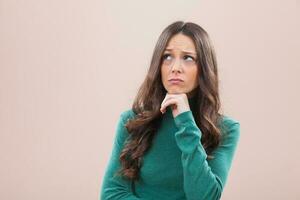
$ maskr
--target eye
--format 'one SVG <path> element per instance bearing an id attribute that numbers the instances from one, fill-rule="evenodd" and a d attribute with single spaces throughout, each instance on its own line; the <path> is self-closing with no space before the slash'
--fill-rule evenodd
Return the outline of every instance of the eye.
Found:
<path id="1" fill-rule="evenodd" d="M 163 56 L 163 60 L 164 60 L 169 56 L 171 55 L 169 54 L 164 54 Z"/>
<path id="2" fill-rule="evenodd" d="M 187 58 L 191 58 L 193 62 L 195 60 L 192 56 L 186 55 L 185 54 L 184 59 Z"/>

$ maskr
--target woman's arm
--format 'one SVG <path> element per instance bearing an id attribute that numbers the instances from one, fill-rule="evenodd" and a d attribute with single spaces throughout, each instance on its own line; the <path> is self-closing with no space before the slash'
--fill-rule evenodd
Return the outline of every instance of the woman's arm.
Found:
<path id="1" fill-rule="evenodd" d="M 206 161 L 207 155 L 200 141 L 202 134 L 195 122 L 192 112 L 190 110 L 182 113 L 175 117 L 174 120 L 178 130 L 175 134 L 176 141 L 178 146 L 182 152 L 181 158 L 182 162 L 184 179 L 184 188 L 187 200 L 217 200 L 221 198 L 221 195 L 227 180 L 228 175 L 240 135 L 240 126 L 239 122 L 228 118 L 225 123 L 229 128 L 225 134 L 228 134 L 217 149 L 213 153 L 214 159 Z"/>
<path id="2" fill-rule="evenodd" d="M 119 176 L 114 176 L 114 173 L 119 169 L 121 165 L 120 166 L 119 156 L 124 144 L 125 139 L 127 138 L 128 134 L 126 127 L 124 126 L 129 116 L 131 111 L 129 110 L 121 113 L 117 126 L 114 141 L 113 147 L 109 162 L 106 168 L 106 171 L 103 179 L 100 200 L 138 200 L 139 198 L 132 194 L 131 189 L 131 182 Z"/>

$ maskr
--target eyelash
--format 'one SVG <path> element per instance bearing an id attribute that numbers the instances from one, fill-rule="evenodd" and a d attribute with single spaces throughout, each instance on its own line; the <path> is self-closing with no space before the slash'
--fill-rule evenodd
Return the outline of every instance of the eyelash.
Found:
<path id="1" fill-rule="evenodd" d="M 168 56 L 172 54 L 164 54 L 163 56 L 163 60 L 164 59 Z M 193 59 L 194 60 L 195 60 L 194 57 L 187 55 L 183 56 L 185 57 L 189 57 Z"/>

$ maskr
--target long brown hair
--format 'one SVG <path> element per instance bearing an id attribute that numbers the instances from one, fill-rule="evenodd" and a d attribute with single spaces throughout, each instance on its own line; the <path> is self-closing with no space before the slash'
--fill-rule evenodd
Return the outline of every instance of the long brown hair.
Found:
<path id="1" fill-rule="evenodd" d="M 165 28 L 159 37 L 154 50 L 150 66 L 145 79 L 138 91 L 132 106 L 132 110 L 135 114 L 134 118 L 127 121 L 126 126 L 130 136 L 126 141 L 119 158 L 122 166 L 118 173 L 129 179 L 134 181 L 139 179 L 139 170 L 142 164 L 142 157 L 151 146 L 153 138 L 159 127 L 162 117 L 160 110 L 160 106 L 167 92 L 163 86 L 161 78 L 161 68 L 162 56 L 166 46 L 171 37 L 179 33 L 189 36 L 194 42 L 198 58 L 197 63 L 199 74 L 198 80 L 199 84 L 196 95 L 197 102 L 193 112 L 196 122 L 202 133 L 201 142 L 208 156 L 207 159 L 213 159 L 213 156 L 209 155 L 220 143 L 221 133 L 219 123 L 221 116 L 219 112 L 221 106 L 220 102 L 219 93 L 218 74 L 216 56 L 212 43 L 206 31 L 197 24 L 190 22 L 176 21 Z"/>

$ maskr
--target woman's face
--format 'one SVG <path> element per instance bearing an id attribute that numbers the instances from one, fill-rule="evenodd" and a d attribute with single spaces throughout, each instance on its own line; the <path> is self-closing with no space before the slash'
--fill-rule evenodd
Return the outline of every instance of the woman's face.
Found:
<path id="1" fill-rule="evenodd" d="M 164 87 L 168 93 L 175 94 L 182 93 L 186 93 L 189 98 L 193 94 L 191 93 L 198 85 L 198 69 L 196 60 L 197 58 L 195 47 L 193 40 L 187 36 L 180 33 L 173 36 L 169 41 L 164 51 L 162 59 L 161 70 L 162 82 Z M 181 81 L 170 81 L 170 79 L 181 79 Z"/>

